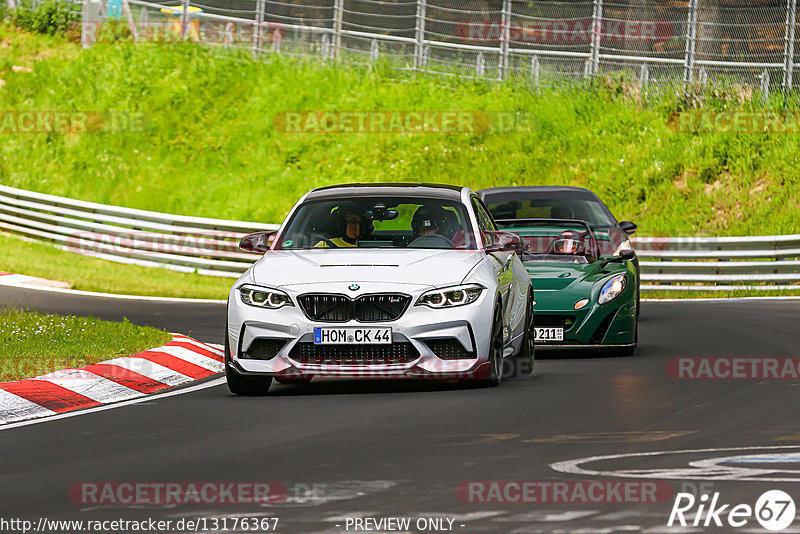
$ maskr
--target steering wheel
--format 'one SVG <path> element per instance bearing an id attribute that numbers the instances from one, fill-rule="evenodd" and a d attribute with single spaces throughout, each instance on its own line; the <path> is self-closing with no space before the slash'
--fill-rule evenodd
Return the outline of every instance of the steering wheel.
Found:
<path id="1" fill-rule="evenodd" d="M 317 243 L 322 242 L 326 243 L 330 248 L 339 248 L 339 246 L 331 240 L 318 233 L 313 233 L 309 235 L 312 238 L 318 238 Z"/>
<path id="2" fill-rule="evenodd" d="M 439 234 L 427 234 L 415 238 L 412 242 L 407 245 L 407 248 L 453 248 L 453 242 Z"/>

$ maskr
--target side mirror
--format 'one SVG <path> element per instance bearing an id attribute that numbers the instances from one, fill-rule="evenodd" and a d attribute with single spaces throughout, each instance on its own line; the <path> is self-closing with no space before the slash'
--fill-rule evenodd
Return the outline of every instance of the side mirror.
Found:
<path id="1" fill-rule="evenodd" d="M 239 249 L 249 252 L 260 253 L 264 253 L 269 250 L 272 243 L 278 231 L 262 231 L 250 234 L 242 238 L 239 244 Z"/>
<path id="2" fill-rule="evenodd" d="M 622 230 L 628 235 L 633 235 L 637 231 L 638 227 L 636 224 L 630 221 L 621 221 L 619 224 Z"/>
<path id="3" fill-rule="evenodd" d="M 484 247 L 485 252 L 489 253 L 508 252 L 522 253 L 524 249 L 524 244 L 519 235 L 510 232 L 500 231 L 488 231 L 483 232 L 486 243 Z"/>
<path id="4" fill-rule="evenodd" d="M 619 255 L 607 258 L 601 263 L 601 268 L 603 268 L 610 263 L 617 263 L 622 262 L 626 260 L 633 260 L 636 256 L 635 251 L 631 250 L 624 250 L 619 253 Z"/>

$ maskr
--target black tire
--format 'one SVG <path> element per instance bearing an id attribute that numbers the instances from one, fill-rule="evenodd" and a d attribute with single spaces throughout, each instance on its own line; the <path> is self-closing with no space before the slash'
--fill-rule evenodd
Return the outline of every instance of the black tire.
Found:
<path id="1" fill-rule="evenodd" d="M 228 336 L 226 328 L 225 339 L 225 374 L 228 388 L 232 394 L 244 396 L 266 395 L 272 382 L 272 377 L 249 376 L 243 375 L 235 370 L 230 363 L 230 352 Z"/>
<path id="2" fill-rule="evenodd" d="M 521 348 L 512 360 L 513 364 L 511 376 L 519 378 L 530 376 L 533 374 L 535 363 L 535 341 L 532 332 L 534 324 L 533 295 L 533 289 L 529 288 L 526 306 L 525 323 L 526 327 L 523 337 Z"/>
<path id="3" fill-rule="evenodd" d="M 495 387 L 499 385 L 503 377 L 503 337 L 502 314 L 499 304 L 495 311 L 495 315 L 492 325 L 492 335 L 490 343 L 489 353 L 490 369 L 488 374 L 479 380 L 480 384 L 486 387 Z"/>
<path id="4" fill-rule="evenodd" d="M 312 381 L 312 377 L 302 378 L 284 378 L 274 377 L 274 379 L 277 383 L 287 385 L 306 384 Z"/>

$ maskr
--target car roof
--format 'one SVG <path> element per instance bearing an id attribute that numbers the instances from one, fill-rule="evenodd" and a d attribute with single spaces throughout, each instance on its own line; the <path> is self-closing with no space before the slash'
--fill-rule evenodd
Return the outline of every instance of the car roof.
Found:
<path id="1" fill-rule="evenodd" d="M 305 200 L 317 200 L 329 198 L 340 198 L 344 196 L 369 196 L 373 195 L 402 196 L 416 196 L 454 200 L 460 200 L 464 187 L 446 184 L 424 183 L 350 183 L 316 188 L 309 193 Z"/>
<path id="2" fill-rule="evenodd" d="M 572 186 L 521 186 L 517 187 L 499 187 L 483 189 L 476 192 L 483 198 L 488 195 L 512 193 L 516 194 L 535 193 L 548 193 L 552 192 L 569 193 L 575 193 L 576 195 L 585 197 L 587 193 L 596 197 L 597 195 L 587 188 Z"/>

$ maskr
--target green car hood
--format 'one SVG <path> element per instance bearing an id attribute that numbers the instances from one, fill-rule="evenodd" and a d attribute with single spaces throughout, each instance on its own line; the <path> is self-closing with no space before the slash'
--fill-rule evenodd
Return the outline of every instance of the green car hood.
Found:
<path id="1" fill-rule="evenodd" d="M 536 308 L 542 310 L 571 310 L 575 302 L 583 298 L 590 298 L 594 302 L 604 282 L 618 273 L 625 272 L 625 267 L 617 263 L 608 264 L 604 270 L 600 268 L 600 261 L 588 264 L 576 264 L 565 262 L 547 262 L 531 261 L 524 264 L 530 275 L 535 293 Z"/>

